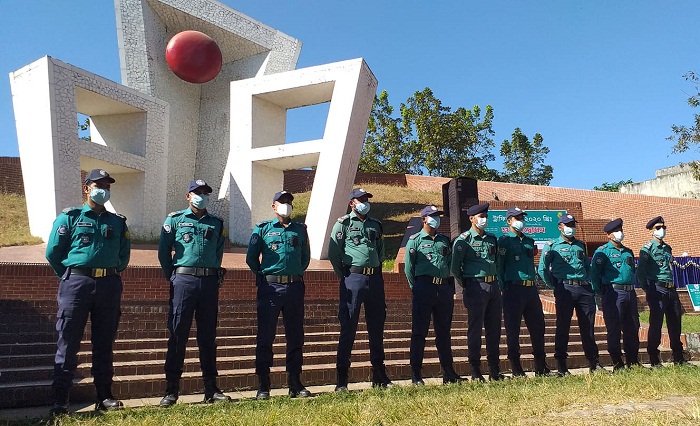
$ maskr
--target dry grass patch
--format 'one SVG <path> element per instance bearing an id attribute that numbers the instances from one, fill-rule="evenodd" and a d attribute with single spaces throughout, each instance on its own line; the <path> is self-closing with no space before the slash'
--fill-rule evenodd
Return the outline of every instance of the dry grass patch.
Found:
<path id="1" fill-rule="evenodd" d="M 0 247 L 8 246 L 29 245 L 39 244 L 43 241 L 40 238 L 32 236 L 29 231 L 28 219 L 25 196 L 21 195 L 9 193 L 0 193 L 0 202 L 3 207 L 0 211 Z"/>

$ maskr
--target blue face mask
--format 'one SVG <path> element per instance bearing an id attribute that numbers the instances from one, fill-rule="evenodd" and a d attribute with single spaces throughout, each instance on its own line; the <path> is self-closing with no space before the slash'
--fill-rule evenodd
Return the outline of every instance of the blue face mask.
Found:
<path id="1" fill-rule="evenodd" d="M 428 216 L 426 218 L 426 224 L 428 224 L 428 226 L 434 229 L 437 229 L 440 225 L 440 217 Z"/>
<path id="2" fill-rule="evenodd" d="M 99 205 L 104 205 L 110 198 L 110 191 L 105 189 L 97 188 L 91 188 L 90 199 L 95 203 Z"/>
<path id="3" fill-rule="evenodd" d="M 370 204 L 369 202 L 365 202 L 363 203 L 358 203 L 354 205 L 354 209 L 358 214 L 365 215 L 370 211 Z"/>
<path id="4" fill-rule="evenodd" d="M 201 210 L 206 209 L 209 203 L 209 195 L 205 194 L 200 195 L 193 193 L 191 193 L 190 198 L 190 202 L 192 205 L 194 207 Z"/>

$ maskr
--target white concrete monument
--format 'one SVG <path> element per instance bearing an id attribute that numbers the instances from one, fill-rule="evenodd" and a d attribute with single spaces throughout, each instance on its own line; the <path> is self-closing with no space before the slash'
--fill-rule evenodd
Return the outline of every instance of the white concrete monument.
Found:
<path id="1" fill-rule="evenodd" d="M 360 59 L 294 71 L 302 43 L 213 0 L 115 0 L 119 49 L 123 84 L 115 83 L 47 56 L 10 74 L 31 233 L 46 239 L 55 215 L 65 206 L 81 205 L 80 172 L 103 167 L 118 180 L 109 208 L 126 215 L 133 235 L 146 239 L 156 238 L 166 212 L 183 208 L 185 192 L 190 179 L 206 179 L 218 195 L 208 209 L 228 221 L 230 234 L 235 242 L 247 242 L 254 222 L 269 217 L 272 194 L 282 189 L 284 170 L 318 165 L 307 218 L 314 259 L 324 255 L 332 221 L 345 212 L 377 83 L 367 65 Z M 203 84 L 188 83 L 175 76 L 165 60 L 165 46 L 174 35 L 187 30 L 201 31 L 214 39 L 222 51 L 223 67 L 215 79 Z M 330 101 L 329 115 L 322 140 L 285 144 L 286 113 L 288 109 Z M 80 140 L 77 128 L 77 113 L 91 117 L 90 141 Z M 37 186 L 37 176 L 53 176 L 51 197 L 47 200 L 45 186 Z"/>

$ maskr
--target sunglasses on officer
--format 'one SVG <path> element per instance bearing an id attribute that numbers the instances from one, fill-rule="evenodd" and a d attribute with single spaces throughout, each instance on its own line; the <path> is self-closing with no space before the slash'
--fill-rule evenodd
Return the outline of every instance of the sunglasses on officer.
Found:
<path id="1" fill-rule="evenodd" d="M 666 225 L 655 225 L 653 228 L 654 230 L 665 229 L 667 228 Z"/>

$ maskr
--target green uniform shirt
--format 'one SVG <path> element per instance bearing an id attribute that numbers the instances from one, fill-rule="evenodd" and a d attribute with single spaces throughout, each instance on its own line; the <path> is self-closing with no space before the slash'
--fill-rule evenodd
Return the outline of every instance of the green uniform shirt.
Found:
<path id="1" fill-rule="evenodd" d="M 613 243 L 609 241 L 594 252 L 591 263 L 590 276 L 593 290 L 597 292 L 602 290 L 602 285 L 610 285 L 614 284 L 623 285 L 634 285 L 635 281 L 635 265 L 633 252 L 628 248 L 623 246 L 618 249 Z"/>
<path id="2" fill-rule="evenodd" d="M 130 239 L 125 217 L 106 211 L 98 215 L 86 203 L 82 208 L 78 207 L 64 209 L 55 220 L 48 241 L 46 251 L 46 258 L 58 277 L 62 277 L 68 267 L 93 268 L 114 268 L 118 271 L 124 270 L 129 262 L 130 254 Z"/>
<path id="3" fill-rule="evenodd" d="M 303 223 L 290 222 L 286 228 L 277 218 L 261 222 L 254 228 L 247 251 L 246 262 L 253 272 L 264 275 L 302 275 L 309 265 L 310 259 L 310 249 L 306 227 Z M 262 253 L 262 260 L 259 258 Z"/>
<path id="4" fill-rule="evenodd" d="M 415 277 L 421 275 L 425 275 L 442 278 L 446 278 L 450 276 L 451 252 L 450 241 L 448 237 L 440 233 L 436 233 L 435 237 L 431 237 L 424 229 L 419 232 L 410 236 L 405 248 L 405 266 L 404 270 L 410 287 L 412 288 L 415 282 Z"/>
<path id="5" fill-rule="evenodd" d="M 496 272 L 498 277 L 499 285 L 502 290 L 506 288 L 506 281 L 516 281 L 535 280 L 535 269 L 534 264 L 535 244 L 533 239 L 523 234 L 521 237 L 511 231 L 508 235 L 501 236 L 498 240 L 498 253 L 496 259 Z"/>
<path id="6" fill-rule="evenodd" d="M 648 287 L 648 281 L 657 281 L 672 282 L 673 278 L 671 270 L 672 254 L 672 248 L 663 241 L 659 242 L 655 239 L 653 239 L 641 248 L 637 268 L 637 276 L 639 284 L 646 290 Z"/>
<path id="7" fill-rule="evenodd" d="M 541 255 L 538 270 L 539 274 L 545 282 L 548 287 L 553 288 L 557 281 L 566 279 L 573 280 L 586 280 L 589 273 L 590 264 L 586 252 L 585 246 L 582 241 L 575 239 L 570 243 L 561 236 L 558 239 L 545 245 Z"/>
<path id="8" fill-rule="evenodd" d="M 199 219 L 190 208 L 173 212 L 168 215 L 162 227 L 158 249 L 158 258 L 166 279 L 170 279 L 174 269 L 181 267 L 220 268 L 222 260 L 225 242 L 227 235 L 222 219 L 212 215 L 207 212 Z"/>
<path id="9" fill-rule="evenodd" d="M 332 229 L 328 257 L 338 277 L 345 275 L 345 267 L 353 266 L 364 267 L 380 267 L 384 259 L 383 229 L 380 220 L 367 216 L 363 222 L 354 211 L 338 219 Z"/>
<path id="10" fill-rule="evenodd" d="M 463 277 L 477 277 L 492 276 L 496 275 L 496 269 L 495 262 L 497 247 L 497 242 L 496 238 L 493 234 L 486 232 L 481 237 L 472 227 L 469 230 L 461 234 L 454 242 L 452 259 L 451 264 L 451 273 L 460 284 Z"/>

